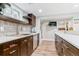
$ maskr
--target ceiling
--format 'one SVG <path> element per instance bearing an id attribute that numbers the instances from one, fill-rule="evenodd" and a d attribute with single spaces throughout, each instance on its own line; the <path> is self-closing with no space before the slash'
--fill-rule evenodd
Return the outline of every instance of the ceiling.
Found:
<path id="1" fill-rule="evenodd" d="M 65 14 L 70 13 L 79 12 L 79 5 L 78 7 L 79 4 L 77 3 L 14 3 L 25 11 L 29 13 L 33 13 L 38 17 L 49 16 L 54 15 Z M 39 13 L 40 8 L 42 10 L 43 11 Z"/>

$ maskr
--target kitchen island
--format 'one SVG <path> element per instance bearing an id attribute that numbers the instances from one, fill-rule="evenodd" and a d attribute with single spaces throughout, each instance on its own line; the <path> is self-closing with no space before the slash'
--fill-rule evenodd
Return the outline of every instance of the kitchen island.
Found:
<path id="1" fill-rule="evenodd" d="M 58 55 L 63 56 L 63 55 L 70 56 L 76 56 L 74 55 L 78 56 L 79 54 L 79 36 L 74 34 L 70 34 L 65 32 L 61 32 L 57 31 L 59 32 L 55 32 L 55 41 L 56 49 L 58 53 Z"/>

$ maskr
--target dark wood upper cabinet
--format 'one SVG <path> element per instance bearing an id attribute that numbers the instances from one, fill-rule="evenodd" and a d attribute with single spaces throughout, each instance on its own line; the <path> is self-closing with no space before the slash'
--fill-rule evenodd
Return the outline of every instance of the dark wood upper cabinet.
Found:
<path id="1" fill-rule="evenodd" d="M 33 14 L 28 14 L 28 17 L 31 17 L 27 19 L 29 19 L 29 24 L 31 24 L 34 28 L 36 25 L 36 16 Z"/>
<path id="2" fill-rule="evenodd" d="M 36 16 L 34 14 L 30 13 L 26 16 L 23 16 L 23 18 L 28 19 L 29 25 L 32 25 L 34 28 L 36 25 Z"/>

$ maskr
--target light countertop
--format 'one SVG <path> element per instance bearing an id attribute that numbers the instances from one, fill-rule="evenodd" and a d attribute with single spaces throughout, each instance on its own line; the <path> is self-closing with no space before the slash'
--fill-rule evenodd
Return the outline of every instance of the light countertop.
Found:
<path id="1" fill-rule="evenodd" d="M 54 33 L 58 35 L 59 35 L 59 36 L 70 43 L 74 46 L 79 49 L 79 35 L 72 34 L 61 32 L 57 31 L 57 32 Z"/>
<path id="2" fill-rule="evenodd" d="M 39 34 L 37 33 L 32 33 L 28 35 L 20 35 L 8 36 L 0 36 L 0 44 L 3 43 L 10 41 L 19 39 L 23 38 L 34 35 Z"/>

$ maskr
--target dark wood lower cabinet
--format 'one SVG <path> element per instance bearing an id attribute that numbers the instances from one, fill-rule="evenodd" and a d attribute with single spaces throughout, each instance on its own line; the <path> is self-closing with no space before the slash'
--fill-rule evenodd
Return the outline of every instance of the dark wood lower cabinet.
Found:
<path id="1" fill-rule="evenodd" d="M 55 35 L 55 46 L 57 50 L 58 55 L 62 56 L 63 54 L 62 41 L 63 43 L 62 39 L 63 38 L 61 38 L 57 35 Z"/>
<path id="2" fill-rule="evenodd" d="M 18 56 L 19 55 L 19 51 L 17 50 L 19 50 L 18 46 L 19 46 L 17 41 L 16 40 L 14 41 L 7 42 L 5 43 L 0 45 L 0 55 L 5 56 L 16 56 L 17 55 Z"/>
<path id="3" fill-rule="evenodd" d="M 28 37 L 28 56 L 30 56 L 33 52 L 33 37 L 31 36 L 32 37 Z"/>
<path id="4" fill-rule="evenodd" d="M 57 51 L 59 56 L 79 56 L 79 49 L 74 46 L 68 42 L 64 39 L 63 40 L 60 36 L 56 35 L 55 36 L 55 43 L 56 49 Z"/>
<path id="5" fill-rule="evenodd" d="M 23 38 L 11 41 L 1 44 L 0 45 L 0 56 L 30 56 L 33 52 L 34 51 L 33 48 L 33 36 L 29 36 L 24 38 Z M 37 45 L 39 42 L 38 40 Z M 39 39 L 38 37 L 37 39 Z"/>
<path id="6" fill-rule="evenodd" d="M 21 42 L 21 47 L 20 45 L 21 51 L 21 56 L 25 56 L 28 55 L 28 40 L 27 39 L 23 39 Z"/>
<path id="7" fill-rule="evenodd" d="M 79 49 L 78 49 L 74 46 L 68 42 L 64 40 L 63 41 L 63 54 L 66 56 L 79 56 Z"/>

